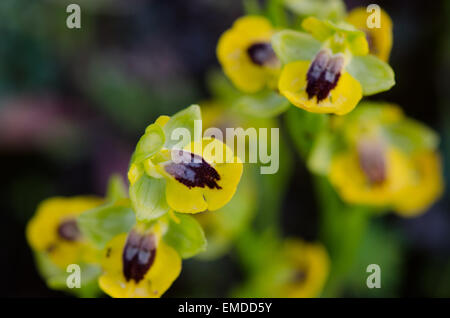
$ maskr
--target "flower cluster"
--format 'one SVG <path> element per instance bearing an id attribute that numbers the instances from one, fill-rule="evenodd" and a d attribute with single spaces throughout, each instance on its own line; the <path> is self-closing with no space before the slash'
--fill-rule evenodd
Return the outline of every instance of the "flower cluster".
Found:
<path id="1" fill-rule="evenodd" d="M 81 265 L 81 273 L 92 273 L 89 277 L 81 276 L 81 295 L 93 296 L 99 293 L 98 287 L 112 297 L 160 297 L 171 285 L 181 272 L 182 258 L 189 258 L 205 250 L 206 241 L 202 226 L 192 217 L 185 214 L 216 210 L 221 208 L 231 200 L 240 181 L 243 169 L 242 163 L 225 144 L 213 138 L 195 139 L 193 131 L 196 119 L 201 121 L 200 107 L 193 105 L 171 117 L 162 116 L 147 128 L 138 143 L 132 157 L 128 174 L 130 184 L 129 198 L 120 178 L 115 177 L 111 179 L 106 198 L 84 197 L 48 199 L 42 203 L 27 226 L 27 238 L 36 255 L 42 274 L 51 288 L 67 289 L 65 270 L 69 264 Z M 176 129 L 188 129 L 194 138 L 193 142 L 172 140 Z M 51 266 L 58 271 L 48 271 Z M 228 162 L 222 158 L 231 158 Z"/>
<path id="2" fill-rule="evenodd" d="M 302 21 L 301 30 L 276 30 L 266 18 L 255 16 L 246 16 L 237 20 L 231 29 L 224 33 L 218 43 L 217 54 L 225 73 L 229 77 L 236 87 L 246 93 L 256 93 L 265 89 L 276 91 L 295 106 L 311 112 L 344 115 L 354 109 L 363 96 L 370 95 L 390 89 L 395 84 L 393 70 L 382 60 L 387 60 L 392 40 L 392 32 L 389 17 L 383 12 L 383 27 L 374 31 L 363 29 L 360 22 L 368 17 L 361 8 L 349 13 L 347 20 L 336 23 L 310 16 Z"/>
<path id="3" fill-rule="evenodd" d="M 224 73 L 212 73 L 207 81 L 213 98 L 202 105 L 205 128 L 218 127 L 225 137 L 227 127 L 279 127 L 277 116 L 285 113 L 286 130 L 282 130 L 280 140 L 270 139 L 269 149 L 275 142 L 280 154 L 280 171 L 275 175 L 262 177 L 256 170 L 261 161 L 243 171 L 243 158 L 236 157 L 236 148 L 217 137 L 202 137 L 200 106 L 193 105 L 171 116 L 161 116 L 146 128 L 131 157 L 128 172 L 129 188 L 117 177 L 111 178 L 105 198 L 90 197 L 52 198 L 42 202 L 27 228 L 27 239 L 34 252 L 39 269 L 50 288 L 67 290 L 65 268 L 71 264 L 81 265 L 81 289 L 71 289 L 80 296 L 96 296 L 102 291 L 113 297 L 161 297 L 181 273 L 182 259 L 198 256 L 208 259 L 220 257 L 233 245 L 246 271 L 246 281 L 234 290 L 234 295 L 250 297 L 320 297 L 332 277 L 334 285 L 348 262 L 339 259 L 340 253 L 347 259 L 364 226 L 366 214 L 357 212 L 369 210 L 371 216 L 392 210 L 400 216 L 411 217 L 424 212 L 439 198 L 444 189 L 438 136 L 432 129 L 406 116 L 399 106 L 390 103 L 365 101 L 364 97 L 390 90 L 395 84 L 394 73 L 388 63 L 393 40 L 392 21 L 386 12 L 380 11 L 379 27 L 368 26 L 369 13 L 363 8 L 357 8 L 347 13 L 342 1 L 284 0 L 280 11 L 291 10 L 292 20 L 275 19 L 271 14 L 250 14 L 238 19 L 219 39 L 216 53 Z M 291 173 L 292 157 L 286 146 L 287 133 L 314 176 L 319 192 L 321 185 L 329 191 L 321 199 L 321 236 L 313 242 L 297 238 L 284 239 L 276 224 Z"/>

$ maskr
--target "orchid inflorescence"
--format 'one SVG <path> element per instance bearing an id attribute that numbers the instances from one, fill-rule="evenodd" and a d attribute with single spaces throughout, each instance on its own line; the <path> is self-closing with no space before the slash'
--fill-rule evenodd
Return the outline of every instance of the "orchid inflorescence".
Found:
<path id="1" fill-rule="evenodd" d="M 391 89 L 395 84 L 394 73 L 388 62 L 393 39 L 391 18 L 381 9 L 380 28 L 369 28 L 366 23 L 370 14 L 363 8 L 357 8 L 347 14 L 341 1 L 322 1 L 318 4 L 306 6 L 305 1 L 284 1 L 282 12 L 288 10 L 295 19 L 281 21 L 261 12 L 240 17 L 220 38 L 217 47 L 217 56 L 225 75 L 216 73 L 209 79 L 213 100 L 201 103 L 203 116 L 199 106 L 193 105 L 171 116 L 161 116 L 148 126 L 136 145 L 128 170 L 129 190 L 118 177 L 112 177 L 105 198 L 83 196 L 70 198 L 51 198 L 42 203 L 27 228 L 28 242 L 34 251 L 39 269 L 51 288 L 65 289 L 66 266 L 73 263 L 80 264 L 82 271 L 82 288 L 74 291 L 81 296 L 96 296 L 100 290 L 113 297 L 160 297 L 180 275 L 183 259 L 198 255 L 208 259 L 221 256 L 238 237 L 243 237 L 238 248 L 243 259 L 259 249 L 249 263 L 250 273 L 247 281 L 235 290 L 235 295 L 246 296 L 297 297 L 312 297 L 320 295 L 329 275 L 333 274 L 333 262 L 322 243 L 282 238 L 276 232 L 264 237 L 254 234 L 242 234 L 249 228 L 257 210 L 258 180 L 250 167 L 243 173 L 243 163 L 233 148 L 217 138 L 208 137 L 179 143 L 172 139 L 173 132 L 180 127 L 196 136 L 194 122 L 203 119 L 204 126 L 277 127 L 275 117 L 285 112 L 287 128 L 309 170 L 316 176 L 327 183 L 345 206 L 366 206 L 376 215 L 391 210 L 402 216 L 415 216 L 424 212 L 442 194 L 443 184 L 437 134 L 426 126 L 405 116 L 399 106 L 383 102 L 368 102 L 362 98 Z M 219 149 L 234 160 L 229 161 L 217 160 L 207 148 Z"/>

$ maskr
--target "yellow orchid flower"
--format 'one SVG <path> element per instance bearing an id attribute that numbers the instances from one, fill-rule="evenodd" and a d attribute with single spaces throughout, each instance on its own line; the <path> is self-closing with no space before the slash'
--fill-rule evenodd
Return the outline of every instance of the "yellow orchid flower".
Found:
<path id="1" fill-rule="evenodd" d="M 428 207 L 442 195 L 444 187 L 444 184 L 442 174 L 441 159 L 438 153 L 431 151 L 420 153 L 412 156 L 413 168 L 411 180 L 405 188 L 400 192 L 395 200 L 394 205 L 395 211 L 400 215 L 406 217 L 414 217 L 426 211 Z"/>
<path id="2" fill-rule="evenodd" d="M 68 198 L 58 197 L 47 199 L 40 204 L 35 215 L 29 222 L 26 229 L 26 234 L 28 242 L 34 251 L 43 253 L 48 256 L 53 263 L 62 269 L 65 269 L 67 265 L 80 262 L 91 263 L 96 262 L 98 251 L 84 239 L 77 225 L 76 218 L 82 213 L 103 204 L 103 198 L 83 196 Z"/>
<path id="3" fill-rule="evenodd" d="M 266 18 L 258 16 L 247 16 L 237 19 L 230 30 L 228 30 L 220 37 L 217 48 L 217 55 L 225 73 L 231 80 L 237 88 L 247 93 L 255 93 L 267 87 L 272 88 L 276 87 L 277 80 L 281 65 L 271 45 L 271 38 L 275 31 L 270 23 Z"/>
<path id="4" fill-rule="evenodd" d="M 181 270 L 181 259 L 176 251 L 162 240 L 162 230 L 160 224 L 156 224 L 149 230 L 144 230 L 137 227 L 132 230 L 128 235 L 124 233 L 115 237 L 106 245 L 101 263 L 103 269 L 103 273 L 99 278 L 99 284 L 101 289 L 106 293 L 112 297 L 119 298 L 158 298 L 167 290 L 179 275 Z"/>
<path id="5" fill-rule="evenodd" d="M 324 247 L 319 243 L 307 243 L 297 239 L 290 239 L 285 242 L 284 248 L 284 252 L 293 269 L 290 281 L 285 284 L 282 289 L 281 297 L 296 298 L 309 298 L 319 296 L 323 288 L 328 277 L 330 262 L 328 255 Z"/>
<path id="6" fill-rule="evenodd" d="M 243 169 L 242 161 L 234 155 L 232 150 L 218 139 L 212 138 L 204 138 L 200 141 L 191 142 L 182 149 L 162 149 L 139 164 L 132 164 L 128 173 L 129 181 L 132 186 L 139 180 L 144 173 L 151 178 L 165 179 L 165 198 L 169 207 L 177 212 L 186 213 L 196 213 L 208 210 L 213 211 L 219 209 L 231 200 L 239 183 Z M 169 117 L 160 118 L 155 122 L 162 127 L 167 123 Z"/>
<path id="7" fill-rule="evenodd" d="M 304 60 L 292 61 L 284 66 L 279 79 L 278 88 L 281 94 L 287 98 L 291 103 L 298 107 L 314 113 L 330 113 L 343 115 L 354 109 L 363 96 L 363 88 L 359 81 L 351 75 L 346 69 L 353 56 L 363 56 L 368 54 L 368 45 L 363 32 L 357 30 L 350 25 L 342 24 L 337 25 L 329 21 L 323 21 L 313 17 L 308 17 L 302 23 L 302 27 L 316 39 L 321 42 L 321 50 L 310 60 Z"/>
<path id="8" fill-rule="evenodd" d="M 355 150 L 343 152 L 335 156 L 332 160 L 329 175 L 330 180 L 344 201 L 354 204 L 358 204 L 380 206 L 387 206 L 391 204 L 395 196 L 405 187 L 409 180 L 410 167 L 410 162 L 408 157 L 400 151 L 383 143 L 379 140 L 365 139 L 361 139 Z"/>
<path id="9" fill-rule="evenodd" d="M 365 33 L 370 53 L 384 61 L 388 61 L 392 46 L 393 39 L 392 22 L 388 14 L 384 10 L 380 9 L 380 27 L 369 28 L 367 25 L 367 19 L 373 13 L 368 13 L 364 7 L 359 7 L 352 10 L 348 15 L 346 21 Z"/>
<path id="10" fill-rule="evenodd" d="M 343 115 L 354 109 L 362 97 L 362 88 L 359 82 L 344 70 L 345 62 L 345 58 L 343 54 L 333 54 L 327 49 L 322 49 L 316 56 L 312 62 L 308 61 L 300 61 L 289 63 L 284 67 L 279 80 L 279 91 L 283 95 L 294 105 L 305 110 L 316 113 L 333 113 L 339 115 Z"/>

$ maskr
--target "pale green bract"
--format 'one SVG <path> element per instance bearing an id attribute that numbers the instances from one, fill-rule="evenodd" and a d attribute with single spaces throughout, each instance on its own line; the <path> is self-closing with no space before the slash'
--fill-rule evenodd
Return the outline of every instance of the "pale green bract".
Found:
<path id="1" fill-rule="evenodd" d="M 80 230 L 87 239 L 101 249 L 115 236 L 122 233 L 128 233 L 135 223 L 135 216 L 131 207 L 124 205 L 118 205 L 114 203 L 107 203 L 103 205 L 85 212 L 78 217 L 77 222 Z"/>
<path id="2" fill-rule="evenodd" d="M 289 101 L 277 93 L 270 91 L 265 91 L 250 95 L 245 95 L 238 99 L 234 104 L 236 110 L 244 114 L 256 117 L 265 118 L 269 118 L 274 117 L 282 113 L 287 110 L 290 105 Z"/>
<path id="3" fill-rule="evenodd" d="M 271 43 L 274 50 L 278 58 L 285 64 L 292 62 L 303 60 L 312 60 L 313 58 L 321 48 L 321 42 L 315 39 L 308 33 L 289 30 L 285 30 L 277 33 L 272 37 Z"/>
<path id="4" fill-rule="evenodd" d="M 371 95 L 388 90 L 395 85 L 395 77 L 392 68 L 386 63 L 374 56 L 370 55 L 362 56 L 353 57 L 346 69 L 361 85 L 363 90 L 363 95 Z"/>
<path id="5" fill-rule="evenodd" d="M 174 146 L 178 146 L 178 148 L 182 148 L 190 143 L 186 140 L 181 141 L 176 139 L 172 135 L 175 129 L 186 129 L 190 134 L 191 141 L 198 141 L 199 137 L 201 138 L 201 126 L 195 126 L 195 120 L 201 120 L 201 111 L 199 105 L 193 105 L 177 113 L 173 116 L 169 120 L 164 127 L 164 132 L 166 139 L 164 146 L 165 148 L 170 149 L 174 147 Z"/>
<path id="6" fill-rule="evenodd" d="M 135 151 L 132 157 L 131 162 L 137 164 L 152 156 L 162 149 L 164 145 L 166 140 L 164 132 L 162 128 L 157 124 L 152 124 L 147 127 L 144 135 L 140 139 L 137 144 Z"/>
<path id="7" fill-rule="evenodd" d="M 169 226 L 167 231 L 163 238 L 165 242 L 171 246 L 180 254 L 182 258 L 189 258 L 205 250 L 207 243 L 203 230 L 197 220 L 191 216 L 178 213 L 175 213 L 175 220 L 172 218 L 169 219 Z"/>
<path id="8" fill-rule="evenodd" d="M 150 177 L 144 174 L 130 187 L 130 198 L 138 221 L 151 221 L 167 213 L 170 209 L 167 203 L 165 194 L 166 182 L 164 179 L 158 179 Z"/>

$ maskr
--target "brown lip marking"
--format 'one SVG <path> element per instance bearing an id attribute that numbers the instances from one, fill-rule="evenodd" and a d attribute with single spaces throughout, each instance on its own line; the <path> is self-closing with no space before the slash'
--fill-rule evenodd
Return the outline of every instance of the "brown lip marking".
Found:
<path id="1" fill-rule="evenodd" d="M 67 241 L 74 241 L 78 240 L 81 236 L 81 233 L 77 225 L 77 224 L 76 220 L 72 219 L 64 221 L 60 223 L 57 229 L 57 234 L 58 232 L 59 237 Z"/>
<path id="2" fill-rule="evenodd" d="M 278 59 L 270 43 L 260 42 L 259 43 L 255 43 L 248 47 L 247 52 L 250 58 L 253 63 L 260 66 L 271 65 L 278 63 Z"/>
<path id="3" fill-rule="evenodd" d="M 199 187 L 203 188 L 206 186 L 211 189 L 223 189 L 216 183 L 221 179 L 220 176 L 216 170 L 200 156 L 194 154 L 183 150 L 176 150 L 177 162 L 172 162 L 164 167 L 166 172 L 173 176 L 176 180 L 190 188 L 195 187 Z"/>
<path id="4" fill-rule="evenodd" d="M 156 254 L 156 238 L 154 234 L 142 235 L 134 231 L 131 231 L 128 236 L 122 255 L 123 271 L 124 276 L 127 282 L 132 279 L 137 283 L 142 280 L 154 262 Z"/>
<path id="5" fill-rule="evenodd" d="M 383 145 L 377 142 L 370 142 L 364 141 L 359 143 L 358 147 L 358 151 L 359 163 L 361 168 L 371 184 L 381 185 L 386 179 L 387 170 L 387 166 L 385 152 Z"/>
<path id="6" fill-rule="evenodd" d="M 344 65 L 344 59 L 342 55 L 337 55 L 333 56 L 326 50 L 321 50 L 316 56 L 309 68 L 307 74 L 307 85 L 306 90 L 309 100 L 315 96 L 317 97 L 317 102 L 320 102 L 328 97 L 331 90 L 335 88 L 341 75 L 341 71 Z"/>

